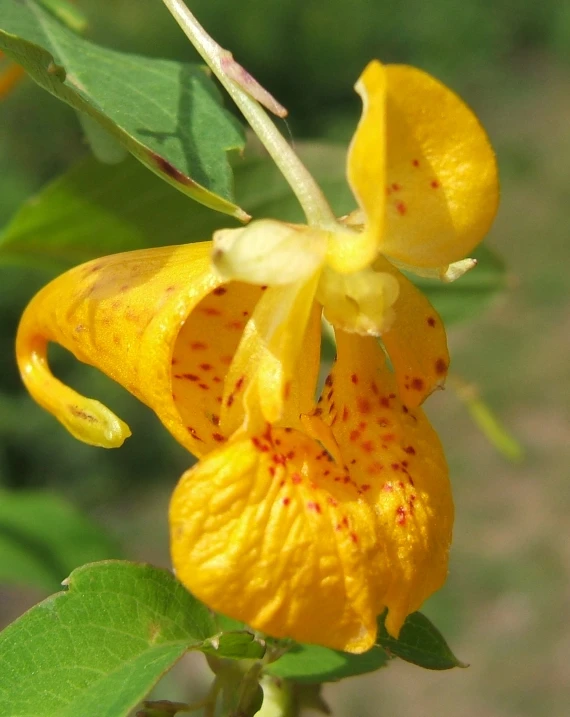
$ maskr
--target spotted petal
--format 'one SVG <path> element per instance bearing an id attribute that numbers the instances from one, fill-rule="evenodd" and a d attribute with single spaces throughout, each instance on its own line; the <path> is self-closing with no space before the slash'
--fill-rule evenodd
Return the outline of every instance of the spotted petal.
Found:
<path id="1" fill-rule="evenodd" d="M 218 426 L 225 377 L 246 323 L 261 292 L 260 288 L 235 282 L 227 286 L 209 269 L 212 244 L 205 243 L 132 252 L 99 259 L 77 267 L 57 278 L 37 294 L 26 309 L 18 331 L 17 356 L 23 379 L 32 396 L 59 419 L 74 436 L 88 443 L 108 447 L 118 446 L 130 433 L 125 425 L 99 402 L 80 396 L 50 374 L 46 356 L 48 342 L 60 343 L 82 361 L 100 369 L 152 408 L 178 441 L 199 457 L 227 438 Z"/>
<path id="2" fill-rule="evenodd" d="M 409 407 L 417 407 L 437 388 L 442 386 L 446 377 L 450 359 L 447 344 L 445 329 L 441 319 L 425 295 L 388 261 L 379 256 L 375 263 L 375 269 L 391 275 L 399 284 L 398 297 L 393 307 L 393 320 L 389 330 L 382 334 L 382 340 L 393 364 L 400 397 L 403 403 Z"/>
<path id="3" fill-rule="evenodd" d="M 496 213 L 498 201 L 498 181 L 495 157 L 487 136 L 476 117 L 457 95 L 426 73 L 413 67 L 398 65 L 382 66 L 374 60 L 364 71 L 356 87 L 363 100 L 363 115 L 356 132 L 348 159 L 348 178 L 366 221 L 365 233 L 382 253 L 411 266 L 438 268 L 453 263 L 471 252 L 488 231 Z"/>
<path id="4" fill-rule="evenodd" d="M 320 362 L 320 308 L 314 301 L 318 274 L 305 281 L 268 288 L 258 302 L 244 333 L 229 370 L 224 393 L 220 424 L 228 435 L 238 429 L 245 415 L 245 429 L 252 433 L 267 423 L 298 426 L 300 414 L 308 411 L 313 403 Z M 243 396 L 241 406 L 236 399 Z"/>
<path id="5" fill-rule="evenodd" d="M 420 408 L 411 410 L 400 401 L 394 377 L 386 367 L 383 353 L 375 339 L 336 331 L 338 358 L 326 382 L 317 412 L 331 429 L 346 466 L 346 489 L 354 500 L 360 499 L 371 507 L 376 518 L 376 541 L 385 547 L 383 574 L 389 578 L 376 588 L 379 596 L 378 611 L 388 606 L 387 630 L 396 636 L 408 614 L 418 609 L 424 600 L 442 585 L 447 575 L 447 563 L 453 519 L 453 507 L 446 463 L 437 435 Z"/>
<path id="6" fill-rule="evenodd" d="M 344 469 L 334 465 L 316 441 L 295 430 L 274 429 L 248 439 L 238 440 L 210 454 L 183 476 L 172 497 L 170 513 L 172 561 L 178 578 L 198 597 L 214 609 L 241 620 L 275 637 L 286 637 L 359 653 L 374 645 L 378 599 L 375 586 L 387 584 L 385 546 L 376 540 L 374 510 L 343 483 Z"/>

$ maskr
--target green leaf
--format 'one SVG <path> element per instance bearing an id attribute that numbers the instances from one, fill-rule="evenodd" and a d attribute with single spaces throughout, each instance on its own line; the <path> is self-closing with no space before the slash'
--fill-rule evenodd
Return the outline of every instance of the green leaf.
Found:
<path id="1" fill-rule="evenodd" d="M 76 109 L 87 114 L 111 134 L 147 167 L 184 193 L 214 209 L 243 219 L 246 215 L 232 201 L 232 177 L 226 154 L 228 150 L 242 149 L 244 142 L 243 130 L 228 112 L 221 107 L 219 95 L 205 69 L 200 66 L 121 53 L 98 46 L 75 34 L 59 22 L 53 14 L 32 0 L 0 0 L 0 49 L 21 65 L 41 87 Z"/>
<path id="2" fill-rule="evenodd" d="M 169 572 L 145 565 L 116 561 L 110 561 L 78 568 L 67 580 L 68 591 L 54 595 L 33 608 L 0 633 L 0 705 L 9 706 L 10 717 L 73 717 L 93 715 L 100 717 L 124 717 L 145 696 L 161 676 L 190 648 L 199 646 L 213 634 L 214 622 L 207 608 L 193 597 Z"/>
<path id="3" fill-rule="evenodd" d="M 0 237 L 0 257 L 5 260 L 49 263 L 55 271 L 107 254 L 147 247 L 208 240 L 216 229 L 239 224 L 188 200 L 130 158 L 115 166 L 102 164 L 89 156 L 62 176 L 46 186 L 40 193 L 22 206 Z M 235 162 L 236 194 L 240 203 L 257 218 L 273 217 L 289 221 L 302 221 L 303 215 L 296 199 L 277 168 L 268 157 L 252 156 Z M 302 147 L 301 154 L 316 176 L 323 179 L 322 187 L 340 214 L 352 208 L 352 199 L 344 178 L 345 149 L 335 146 L 310 145 Z"/>
<path id="4" fill-rule="evenodd" d="M 59 497 L 38 491 L 0 491 L 0 583 L 32 585 L 47 591 L 60 590 L 61 583 L 73 569 L 85 563 L 120 556 L 120 550 L 113 540 L 98 527 Z"/>
<path id="5" fill-rule="evenodd" d="M 73 5 L 67 0 L 39 0 L 40 4 L 49 10 L 60 20 L 71 29 L 77 32 L 85 32 L 87 25 L 86 17 L 80 12 L 78 8 Z"/>
<path id="6" fill-rule="evenodd" d="M 408 616 L 400 632 L 398 639 L 391 637 L 386 630 L 384 622 L 385 613 L 379 619 L 377 644 L 383 648 L 390 654 L 427 669 L 438 670 L 444 670 L 456 667 L 468 667 L 465 663 L 460 662 L 454 655 L 441 634 L 429 620 L 429 619 L 419 612 L 415 612 Z"/>
<path id="7" fill-rule="evenodd" d="M 244 630 L 236 632 L 224 632 L 211 638 L 200 647 L 201 651 L 219 657 L 239 659 L 258 659 L 264 656 L 265 652 L 265 645 L 261 642 L 250 632 Z"/>
<path id="8" fill-rule="evenodd" d="M 306 645 L 302 644 L 294 647 L 280 658 L 266 667 L 265 672 L 274 676 L 303 683 L 314 683 L 336 681 L 340 679 L 373 671 L 385 666 L 389 660 L 387 653 L 377 646 L 362 654 L 351 654 L 315 645 Z"/>
<path id="9" fill-rule="evenodd" d="M 504 262 L 490 249 L 484 245 L 477 248 L 472 255 L 478 262 L 476 267 L 451 284 L 447 284 L 436 280 L 425 279 L 412 275 L 408 276 L 428 297 L 446 324 L 454 323 L 468 319 L 481 312 L 500 292 L 506 288 L 506 272 Z"/>

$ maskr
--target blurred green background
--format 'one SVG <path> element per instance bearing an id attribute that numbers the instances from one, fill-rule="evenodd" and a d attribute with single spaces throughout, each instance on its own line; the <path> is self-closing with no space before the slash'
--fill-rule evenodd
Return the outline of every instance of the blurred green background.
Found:
<path id="1" fill-rule="evenodd" d="M 402 0 L 398 3 L 328 0 L 194 0 L 189 4 L 205 25 L 291 111 L 288 128 L 294 140 L 312 137 L 348 142 L 359 114 L 359 102 L 351 87 L 369 58 L 414 64 L 432 73 L 458 91 L 475 108 L 489 132 L 499 157 L 503 194 L 500 213 L 487 242 L 506 258 L 510 288 L 483 316 L 449 331 L 455 373 L 477 386 L 481 394 L 525 447 L 525 460 L 513 465 L 500 456 L 480 433 L 451 389 L 430 398 L 428 410 L 445 444 L 454 482 L 457 516 L 449 581 L 425 608 L 469 669 L 443 673 L 423 672 L 404 663 L 394 663 L 387 671 L 325 688 L 336 715 L 403 717 L 412 714 L 469 717 L 568 716 L 570 701 L 570 630 L 564 613 L 570 600 L 569 479 L 570 405 L 570 320 L 567 272 L 570 255 L 570 4 L 555 1 L 471 0 Z M 29 399 L 21 387 L 13 357 L 13 342 L 19 314 L 29 297 L 48 277 L 42 270 L 0 265 L 0 488 L 40 488 L 63 496 L 111 532 L 121 546 L 116 555 L 168 565 L 166 510 L 169 493 L 190 459 L 147 410 L 95 372 L 54 351 L 54 369 L 66 381 L 113 407 L 131 426 L 134 435 L 121 450 L 108 452 L 79 444 Z M 73 113 L 26 79 L 0 105 L 0 225 L 5 223 L 22 201 L 88 151 Z M 89 38 L 119 49 L 177 59 L 194 59 L 193 51 L 158 0 L 79 0 L 77 4 L 89 18 Z M 46 593 L 21 585 L 0 591 L 0 623 L 5 625 Z M 182 688 L 171 682 L 167 696 L 175 698 Z"/>

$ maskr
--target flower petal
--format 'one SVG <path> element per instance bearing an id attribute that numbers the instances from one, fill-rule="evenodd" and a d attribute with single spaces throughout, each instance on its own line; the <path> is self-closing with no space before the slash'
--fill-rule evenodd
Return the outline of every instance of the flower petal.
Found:
<path id="1" fill-rule="evenodd" d="M 394 367 L 400 397 L 403 403 L 409 407 L 419 406 L 436 388 L 443 386 L 450 361 L 445 330 L 441 319 L 424 294 L 398 270 L 382 257 L 378 257 L 374 267 L 379 271 L 391 274 L 398 283 L 400 288 L 398 298 L 393 308 L 394 319 L 389 330 L 382 334 L 382 339 Z"/>
<path id="2" fill-rule="evenodd" d="M 327 266 L 322 271 L 318 287 L 317 298 L 323 304 L 325 317 L 331 324 L 348 332 L 378 336 L 388 329 L 393 320 L 392 306 L 397 299 L 399 288 L 398 282 L 389 273 L 373 271 L 370 267 L 350 274 L 341 274 Z"/>
<path id="3" fill-rule="evenodd" d="M 377 587 L 378 596 L 377 613 L 387 606 L 389 610 L 386 625 L 389 632 L 396 636 L 407 615 L 420 607 L 423 601 L 442 585 L 447 575 L 447 561 L 453 521 L 453 507 L 446 463 L 437 435 L 420 409 L 410 410 L 398 399 L 394 377 L 386 366 L 383 353 L 375 339 L 337 331 L 338 359 L 326 381 L 317 411 L 330 426 L 349 472 L 346 488 L 357 499 L 365 500 L 373 509 L 376 517 L 376 541 L 385 548 L 387 564 L 383 572 L 385 582 Z"/>
<path id="4" fill-rule="evenodd" d="M 497 211 L 499 193 L 496 160 L 487 135 L 472 110 L 454 93 L 427 73 L 409 66 L 393 65 L 386 67 L 388 82 L 387 111 L 387 169 L 385 184 L 388 197 L 382 252 L 408 264 L 421 267 L 440 267 L 454 262 L 469 254 L 488 232 Z"/>
<path id="5" fill-rule="evenodd" d="M 360 653 L 373 645 L 376 635 L 375 584 L 386 583 L 384 547 L 375 540 L 375 518 L 372 508 L 358 499 L 342 482 L 343 470 L 336 467 L 317 442 L 293 429 L 274 429 L 248 439 L 233 441 L 208 456 L 183 476 L 172 497 L 170 513 L 172 558 L 177 576 L 193 593 L 213 609 L 243 621 L 275 637 L 285 637 Z"/>
<path id="6" fill-rule="evenodd" d="M 451 264 L 468 254 L 482 239 L 489 229 L 496 213 L 499 193 L 496 160 L 487 135 L 474 114 L 457 95 L 425 72 L 409 66 L 381 64 L 374 60 L 365 69 L 355 88 L 363 99 L 363 114 L 352 143 L 348 158 L 349 181 L 366 220 L 365 235 L 383 253 L 412 266 L 435 268 Z"/>
<path id="7" fill-rule="evenodd" d="M 293 284 L 268 288 L 256 306 L 251 319 L 246 328 L 229 371 L 224 393 L 220 425 L 228 436 L 239 428 L 244 419 L 244 404 L 247 430 L 253 433 L 267 422 L 298 426 L 300 414 L 309 411 L 314 400 L 320 361 L 320 320 L 321 308 L 313 301 L 318 279 L 317 273 L 307 281 L 299 281 Z M 237 406 L 236 399 L 240 393 L 244 396 L 243 405 Z"/>
<path id="8" fill-rule="evenodd" d="M 386 197 L 385 188 L 386 160 L 386 103 L 387 79 L 385 67 L 380 62 L 372 62 L 367 67 L 354 87 L 363 101 L 363 112 L 349 148 L 347 160 L 347 178 L 359 206 L 364 214 L 365 225 L 364 230 L 353 237 L 340 235 L 335 242 L 331 242 L 329 262 L 335 270 L 340 271 L 342 265 L 347 266 L 346 271 L 357 271 L 369 266 L 381 248 L 384 230 Z M 342 251 L 339 260 L 334 261 L 333 257 Z"/>
<path id="9" fill-rule="evenodd" d="M 328 233 L 300 225 L 290 224 L 273 220 L 258 220 L 242 228 L 220 230 L 214 234 L 214 246 L 213 261 L 217 270 L 225 280 L 236 280 L 261 285 L 277 286 L 306 280 L 316 272 L 323 263 L 327 248 Z"/>
<path id="10" fill-rule="evenodd" d="M 245 325 L 261 292 L 261 288 L 237 283 L 224 286 L 210 268 L 211 242 L 205 243 L 137 251 L 96 260 L 75 268 L 54 280 L 34 297 L 23 315 L 17 338 L 17 356 L 24 383 L 39 403 L 49 410 L 78 438 L 92 444 L 108 447 L 119 445 L 129 433 L 128 428 L 100 404 L 80 396 L 51 376 L 46 361 L 47 343 L 55 340 L 81 360 L 100 369 L 152 408 L 178 441 L 197 455 L 202 455 L 227 437 L 218 428 L 224 379 Z"/>

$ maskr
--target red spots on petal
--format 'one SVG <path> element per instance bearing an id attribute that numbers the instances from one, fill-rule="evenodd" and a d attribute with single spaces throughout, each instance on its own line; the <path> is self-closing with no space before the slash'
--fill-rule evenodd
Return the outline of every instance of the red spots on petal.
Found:
<path id="1" fill-rule="evenodd" d="M 212 437 L 216 442 L 223 442 L 225 441 L 225 437 L 222 434 L 218 433 L 214 433 L 213 432 Z"/>
<path id="2" fill-rule="evenodd" d="M 425 385 L 423 379 L 419 378 L 420 377 L 416 377 L 411 380 L 411 385 L 414 390 L 421 391 L 423 390 Z"/>
<path id="3" fill-rule="evenodd" d="M 365 492 L 369 490 L 370 490 L 371 486 L 370 484 L 362 484 L 360 487 L 361 491 Z"/>
<path id="4" fill-rule="evenodd" d="M 292 460 L 295 456 L 295 452 L 292 450 L 286 454 L 287 461 L 288 460 Z"/>
<path id="5" fill-rule="evenodd" d="M 403 413 L 408 414 L 409 412 L 409 408 L 408 410 L 407 406 L 403 405 L 402 408 Z"/>
<path id="6" fill-rule="evenodd" d="M 328 496 L 327 499 L 327 503 L 333 507 L 337 507 L 338 503 L 332 496 Z"/>
<path id="7" fill-rule="evenodd" d="M 325 381 L 325 385 L 329 387 L 331 387 L 333 384 L 333 378 L 331 374 L 330 374 L 326 377 Z"/>
<path id="8" fill-rule="evenodd" d="M 336 403 L 332 402 L 329 408 L 329 412 L 328 410 L 329 416 L 335 409 L 335 404 Z"/>
<path id="9" fill-rule="evenodd" d="M 407 212 L 407 207 L 405 203 L 401 201 L 400 201 L 395 204 L 396 209 L 401 216 L 405 215 Z"/>
<path id="10" fill-rule="evenodd" d="M 227 328 L 231 330 L 243 330 L 244 326 L 244 322 L 243 321 L 233 320 L 235 321 L 231 321 L 226 324 L 226 328 Z"/>
<path id="11" fill-rule="evenodd" d="M 220 296 L 224 295 L 227 291 L 227 289 L 225 287 L 221 286 L 213 290 L 212 294 L 216 296 Z"/>
<path id="12" fill-rule="evenodd" d="M 410 476 L 408 476 L 408 481 L 411 486 L 415 486 L 415 484 L 413 478 Z M 412 497 L 415 501 L 416 496 L 412 496 Z"/>
<path id="13" fill-rule="evenodd" d="M 227 399 L 226 404 L 228 408 L 231 407 L 234 402 L 234 397 L 233 393 L 229 395 Z"/>
<path id="14" fill-rule="evenodd" d="M 235 390 L 236 392 L 240 390 L 242 388 L 245 378 L 246 377 L 242 376 L 236 381 L 235 386 Z"/>
<path id="15" fill-rule="evenodd" d="M 228 355 L 225 355 L 220 357 L 220 361 L 223 365 L 228 366 L 232 363 L 233 357 Z"/>
<path id="16" fill-rule="evenodd" d="M 294 473 L 291 478 L 292 482 L 294 485 L 298 485 L 302 483 L 302 478 L 300 474 L 296 473 Z"/>
<path id="17" fill-rule="evenodd" d="M 386 408 L 390 408 L 390 401 L 388 397 L 381 397 L 380 401 L 379 402 L 382 407 Z"/>
<path id="18" fill-rule="evenodd" d="M 172 358 L 171 361 L 171 365 L 173 365 L 173 366 L 177 364 L 178 363 L 178 359 L 176 358 Z"/>
<path id="19" fill-rule="evenodd" d="M 261 285 L 260 287 L 261 291 L 263 291 L 267 290 L 268 286 L 266 285 Z"/>
<path id="20" fill-rule="evenodd" d="M 406 522 L 406 510 L 404 506 L 399 506 L 396 511 L 397 517 L 397 521 L 396 521 L 398 525 L 404 525 Z"/>
<path id="21" fill-rule="evenodd" d="M 419 168 L 420 164 L 419 160 L 417 159 L 413 159 L 412 162 L 412 166 Z"/>
<path id="22" fill-rule="evenodd" d="M 285 497 L 282 499 L 282 503 L 284 506 L 288 506 L 290 503 L 290 499 L 289 497 Z"/>
<path id="23" fill-rule="evenodd" d="M 203 390 L 209 390 L 209 386 L 207 384 L 203 383 L 199 383 L 198 386 Z"/>
<path id="24" fill-rule="evenodd" d="M 365 421 L 361 421 L 358 425 L 358 429 L 361 431 L 363 431 L 367 428 L 367 424 Z"/>
<path id="25" fill-rule="evenodd" d="M 222 313 L 219 309 L 212 307 L 205 306 L 200 308 L 200 311 L 204 314 L 208 316 L 220 316 Z"/>
<path id="26" fill-rule="evenodd" d="M 350 413 L 347 407 L 345 406 L 343 409 L 342 417 L 342 421 L 345 422 L 347 421 L 350 415 Z"/>
<path id="27" fill-rule="evenodd" d="M 311 501 L 310 500 L 307 504 L 307 509 L 312 510 L 318 514 L 321 514 L 322 511 L 319 503 Z"/>
<path id="28" fill-rule="evenodd" d="M 394 192 L 399 191 L 403 188 L 397 183 L 392 183 L 391 188 Z"/>
<path id="29" fill-rule="evenodd" d="M 269 474 L 273 477 L 275 477 L 276 473 L 276 468 L 273 466 L 269 466 L 268 470 Z M 281 487 L 285 485 L 285 480 L 282 480 L 279 485 Z"/>
<path id="30" fill-rule="evenodd" d="M 213 382 L 218 384 L 222 382 L 222 379 L 220 377 L 216 376 L 215 375 L 212 379 Z"/>
<path id="31" fill-rule="evenodd" d="M 214 414 L 212 414 L 211 420 L 214 425 L 218 426 L 220 421 L 220 417 L 218 415 Z"/>
<path id="32" fill-rule="evenodd" d="M 385 428 L 391 426 L 391 422 L 387 419 L 383 417 L 376 419 L 376 421 L 377 425 L 382 428 Z"/>
<path id="33" fill-rule="evenodd" d="M 382 471 L 384 467 L 383 464 L 377 461 L 375 461 L 369 465 L 367 469 L 367 473 L 370 475 L 377 475 Z"/>
<path id="34" fill-rule="evenodd" d="M 371 386 L 371 390 L 374 395 L 378 395 L 379 394 L 379 390 L 375 382 L 373 381 L 371 381 L 370 388 Z"/>
<path id="35" fill-rule="evenodd" d="M 356 533 L 355 532 L 351 532 L 350 534 L 350 538 L 353 543 L 357 543 L 358 541 L 358 537 Z"/>
<path id="36" fill-rule="evenodd" d="M 392 462 L 391 467 L 394 471 L 399 471 L 400 469 L 400 464 L 398 463 L 393 463 Z"/>
<path id="37" fill-rule="evenodd" d="M 436 326 L 436 321 L 435 317 L 431 316 L 428 316 L 426 320 L 428 325 L 433 328 L 434 327 Z"/>
<path id="38" fill-rule="evenodd" d="M 255 436 L 251 438 L 251 441 L 255 448 L 260 452 L 264 452 L 264 453 L 269 451 L 269 446 L 266 446 L 268 445 L 262 443 L 259 437 Z"/>
<path id="39" fill-rule="evenodd" d="M 203 442 L 203 441 L 199 436 L 194 428 L 190 426 L 186 426 L 187 430 L 190 435 L 196 440 Z"/>
<path id="40" fill-rule="evenodd" d="M 434 189 L 436 189 L 440 187 L 440 185 L 439 181 L 434 179 L 434 180 L 431 181 L 430 186 Z"/>
<path id="41" fill-rule="evenodd" d="M 410 455 L 415 455 L 416 453 L 416 452 L 415 448 L 411 445 L 408 446 L 403 448 L 404 452 L 405 452 Z"/>
<path id="42" fill-rule="evenodd" d="M 396 436 L 392 433 L 388 433 L 381 436 L 382 440 L 388 443 L 394 441 Z"/>
<path id="43" fill-rule="evenodd" d="M 362 442 L 361 446 L 362 450 L 363 450 L 367 453 L 371 453 L 373 452 L 375 447 L 373 441 L 369 441 Z"/>
<path id="44" fill-rule="evenodd" d="M 352 374 L 351 377 L 351 382 L 354 384 L 358 384 L 358 377 L 356 374 Z"/>
<path id="45" fill-rule="evenodd" d="M 208 348 L 207 344 L 203 342 L 198 341 L 190 343 L 190 348 L 195 351 L 204 350 Z"/>
<path id="46" fill-rule="evenodd" d="M 359 397 L 357 400 L 357 408 L 359 412 L 365 414 L 370 412 L 371 408 L 371 403 L 367 398 L 363 397 Z"/>
<path id="47" fill-rule="evenodd" d="M 291 433 L 293 429 L 291 427 L 287 427 L 283 430 L 287 433 Z"/>
<path id="48" fill-rule="evenodd" d="M 205 371 L 209 371 L 213 368 L 211 364 L 207 363 L 202 363 L 201 365 L 200 363 L 200 368 Z"/>
<path id="49" fill-rule="evenodd" d="M 283 391 L 283 396 L 285 400 L 288 400 L 290 396 L 291 390 L 291 381 L 287 381 L 284 386 Z"/>
<path id="50" fill-rule="evenodd" d="M 448 367 L 447 362 L 442 358 L 440 358 L 436 360 L 435 365 L 435 371 L 437 375 L 444 375 L 447 371 Z"/>
<path id="51" fill-rule="evenodd" d="M 356 430 L 354 430 L 349 434 L 349 438 L 351 441 L 355 441 L 359 439 L 360 437 L 360 432 Z"/>

